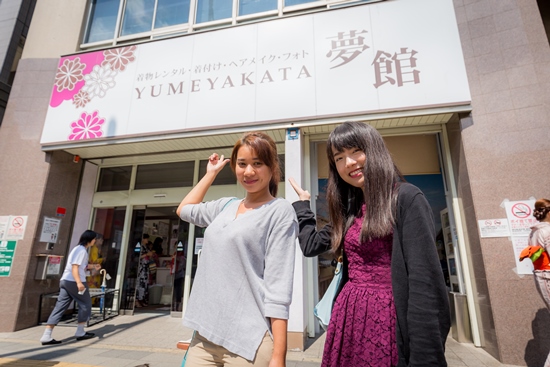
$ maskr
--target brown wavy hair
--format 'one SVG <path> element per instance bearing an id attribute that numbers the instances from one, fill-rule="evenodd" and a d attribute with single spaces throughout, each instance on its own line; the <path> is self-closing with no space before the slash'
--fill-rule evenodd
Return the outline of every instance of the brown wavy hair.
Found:
<path id="1" fill-rule="evenodd" d="M 345 122 L 332 131 L 327 142 L 327 155 L 329 163 L 329 176 L 327 188 L 327 197 L 330 219 L 333 227 L 331 241 L 332 250 L 338 254 L 346 232 L 357 216 L 361 215 L 362 205 L 366 204 L 361 233 L 361 241 L 385 236 L 391 233 L 395 220 L 397 197 L 396 183 L 405 180 L 394 163 L 382 137 L 376 129 L 367 124 L 359 122 Z M 357 188 L 345 182 L 338 173 L 334 157 L 333 150 L 338 152 L 353 148 L 359 148 L 365 153 L 366 157 L 363 169 L 364 184 L 363 188 Z"/>
<path id="2" fill-rule="evenodd" d="M 550 213 L 550 200 L 546 199 L 540 199 L 535 202 L 535 210 L 534 208 L 533 216 L 539 221 L 543 221 L 546 217 L 548 213 L 549 211 Z"/>
<path id="3" fill-rule="evenodd" d="M 237 155 L 239 150 L 242 146 L 246 146 L 252 149 L 257 155 L 260 161 L 271 169 L 272 175 L 269 185 L 270 194 L 274 197 L 276 197 L 278 190 L 278 186 L 281 176 L 280 165 L 277 152 L 276 144 L 270 136 L 260 131 L 246 132 L 234 145 L 230 160 L 230 165 L 234 173 L 235 172 L 237 161 Z"/>

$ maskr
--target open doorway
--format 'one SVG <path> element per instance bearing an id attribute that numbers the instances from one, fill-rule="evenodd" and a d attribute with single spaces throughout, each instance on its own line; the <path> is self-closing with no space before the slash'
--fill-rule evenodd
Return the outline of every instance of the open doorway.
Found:
<path id="1" fill-rule="evenodd" d="M 189 224 L 181 220 L 175 212 L 177 207 L 172 206 L 168 207 L 135 207 L 133 211 L 126 257 L 126 263 L 121 306 L 127 313 L 142 312 L 181 315 L 184 294 L 183 289 L 187 258 L 187 247 L 189 232 Z"/>

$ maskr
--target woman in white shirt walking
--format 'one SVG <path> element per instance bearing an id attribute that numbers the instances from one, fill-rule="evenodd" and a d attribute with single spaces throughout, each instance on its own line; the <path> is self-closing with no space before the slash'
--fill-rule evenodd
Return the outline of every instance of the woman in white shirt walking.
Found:
<path id="1" fill-rule="evenodd" d="M 48 319 L 44 333 L 40 340 L 43 345 L 55 345 L 62 342 L 52 338 L 52 332 L 73 300 L 78 304 L 78 326 L 75 334 L 76 340 L 84 340 L 93 338 L 96 334 L 84 332 L 84 327 L 91 314 L 91 299 L 86 282 L 86 270 L 93 268 L 97 270 L 101 269 L 101 264 L 88 264 L 88 248 L 94 245 L 97 241 L 101 241 L 102 237 L 100 234 L 90 230 L 86 230 L 80 237 L 79 244 L 70 252 L 65 269 L 60 281 L 60 290 L 55 307 Z"/>

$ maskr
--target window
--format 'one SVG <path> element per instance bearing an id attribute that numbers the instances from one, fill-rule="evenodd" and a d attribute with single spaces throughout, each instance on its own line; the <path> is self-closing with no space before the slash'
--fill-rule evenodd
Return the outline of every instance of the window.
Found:
<path id="1" fill-rule="evenodd" d="M 248 15 L 258 13 L 260 13 L 272 10 L 277 10 L 278 0 L 240 0 L 239 5 L 239 14 L 240 16 L 244 15 Z"/>
<path id="2" fill-rule="evenodd" d="M 237 180 L 231 168 L 229 162 L 218 174 L 214 180 L 213 185 L 231 185 L 236 184 Z M 203 177 L 206 172 L 206 167 L 209 160 L 201 160 L 199 167 L 199 179 Z"/>
<path id="3" fill-rule="evenodd" d="M 181 24 L 188 23 L 189 21 L 190 0 L 157 0 L 157 8 L 155 20 L 155 28 L 161 28 Z"/>
<path id="4" fill-rule="evenodd" d="M 87 27 L 83 40 L 82 49 L 96 47 L 98 43 L 106 43 L 111 42 L 117 45 L 181 34 L 198 29 L 209 29 L 222 25 L 235 24 L 279 16 L 287 11 L 297 11 L 296 4 L 301 12 L 320 7 L 327 8 L 331 2 L 342 0 L 189 0 L 90 0 Z"/>
<path id="5" fill-rule="evenodd" d="M 88 31 L 83 42 L 90 43 L 113 39 L 115 32 L 117 17 L 119 9 L 120 0 L 92 0 L 91 2 L 88 26 Z"/>
<path id="6" fill-rule="evenodd" d="M 318 0 L 284 0 L 285 6 L 290 6 L 304 4 L 314 2 Z"/>
<path id="7" fill-rule="evenodd" d="M 232 17 L 232 1 L 224 0 L 197 0 L 197 11 L 196 22 L 201 23 L 218 20 L 230 18 Z"/>
<path id="8" fill-rule="evenodd" d="M 160 164 L 140 165 L 137 170 L 135 185 L 135 189 L 145 189 L 162 188 L 193 186 L 194 161 L 189 161 L 187 162 L 180 162 Z"/>
<path id="9" fill-rule="evenodd" d="M 100 174 L 97 192 L 111 191 L 115 191 L 128 190 L 130 186 L 130 183 L 132 168 L 131 166 L 126 166 L 122 167 L 115 167 L 103 168 L 100 170 Z"/>
<path id="10" fill-rule="evenodd" d="M 127 0 L 122 26 L 121 34 L 122 36 L 150 31 L 152 27 L 152 23 L 155 1 L 156 0 Z"/>

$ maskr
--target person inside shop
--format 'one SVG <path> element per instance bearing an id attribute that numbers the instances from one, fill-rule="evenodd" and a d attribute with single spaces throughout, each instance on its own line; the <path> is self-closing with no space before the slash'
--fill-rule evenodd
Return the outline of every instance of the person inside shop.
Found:
<path id="1" fill-rule="evenodd" d="M 148 292 L 151 274 L 150 269 L 155 262 L 154 257 L 154 253 L 152 250 L 152 244 L 149 239 L 151 237 L 146 232 L 142 237 L 142 241 L 140 249 L 139 266 L 137 281 L 135 307 L 139 308 L 148 306 Z"/>
<path id="2" fill-rule="evenodd" d="M 101 252 L 101 248 L 103 243 L 103 238 L 101 237 L 96 239 L 95 243 L 88 249 L 89 255 L 89 264 L 98 264 L 102 265 L 104 260 Z M 98 270 L 96 270 L 94 266 L 89 272 L 89 274 L 86 278 L 87 285 L 91 288 L 101 288 L 102 279 L 101 275 Z"/>
<path id="3" fill-rule="evenodd" d="M 174 276 L 173 301 L 173 311 L 182 311 L 183 284 L 185 276 L 186 258 L 184 252 L 183 245 L 181 248 L 177 247 L 172 257 L 171 262 L 171 272 Z"/>
<path id="4" fill-rule="evenodd" d="M 312 257 L 328 251 L 343 261 L 342 281 L 335 299 L 327 331 L 321 367 L 446 366 L 445 345 L 450 326 L 450 314 L 447 291 L 436 248 L 434 222 L 431 208 L 423 194 L 417 187 L 405 182 L 394 162 L 380 134 L 370 125 L 359 122 L 345 122 L 332 131 L 327 141 L 327 155 L 329 163 L 327 194 L 330 222 L 317 231 L 315 217 L 310 208 L 310 194 L 297 185 L 293 179 L 288 179 L 301 200 L 293 203 L 300 226 L 299 241 L 305 257 Z"/>
<path id="5" fill-rule="evenodd" d="M 60 291 L 55 306 L 46 323 L 46 328 L 40 340 L 43 345 L 54 345 L 59 344 L 63 341 L 52 339 L 52 333 L 54 328 L 59 322 L 73 300 L 78 304 L 78 322 L 75 334 L 76 340 L 85 340 L 95 337 L 94 333 L 85 332 L 84 328 L 91 315 L 91 298 L 86 280 L 86 271 L 91 269 L 100 270 L 101 264 L 89 264 L 88 248 L 92 247 L 98 239 L 103 238 L 100 234 L 90 230 L 86 230 L 81 236 L 78 244 L 69 254 L 65 268 L 60 281 Z"/>
<path id="6" fill-rule="evenodd" d="M 287 326 L 292 295 L 296 237 L 298 230 L 296 216 L 290 203 L 284 199 L 276 197 L 281 175 L 276 146 L 272 138 L 262 132 L 250 132 L 243 135 L 234 145 L 230 160 L 215 153 L 209 156 L 205 175 L 182 201 L 177 210 L 181 219 L 201 227 L 206 227 L 201 255 L 184 317 L 184 325 L 196 331 L 188 350 L 187 366 L 242 366 L 285 367 L 287 345 Z M 218 174 L 228 162 L 246 193 L 243 199 L 225 197 L 217 200 L 202 202 L 208 190 Z"/>
<path id="7" fill-rule="evenodd" d="M 154 241 L 153 242 L 152 249 L 155 253 L 158 260 L 158 257 L 162 257 L 163 255 L 163 245 L 162 247 L 163 242 L 163 238 L 161 237 L 156 237 Z M 157 262 L 157 266 L 159 265 Z"/>

